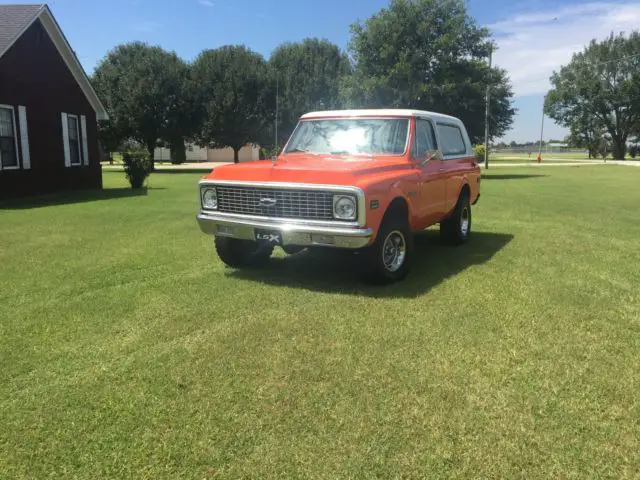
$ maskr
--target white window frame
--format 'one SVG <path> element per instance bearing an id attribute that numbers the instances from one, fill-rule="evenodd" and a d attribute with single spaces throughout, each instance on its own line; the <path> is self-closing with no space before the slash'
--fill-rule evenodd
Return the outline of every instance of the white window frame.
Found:
<path id="1" fill-rule="evenodd" d="M 18 149 L 18 142 L 17 140 L 18 134 L 16 126 L 15 108 L 11 105 L 0 104 L 0 109 L 6 109 L 11 110 L 12 119 L 13 123 L 13 130 L 14 142 L 17 164 L 16 166 L 3 167 L 2 163 L 2 159 L 0 157 L 0 170 L 16 170 L 20 169 L 20 152 Z"/>
<path id="2" fill-rule="evenodd" d="M 77 139 L 76 139 L 78 150 L 78 155 L 79 163 L 73 163 L 72 158 L 69 158 L 69 163 L 70 167 L 78 167 L 83 166 L 83 155 L 81 141 L 82 134 L 81 130 L 80 119 L 78 115 L 71 114 L 67 114 L 67 124 L 69 121 L 69 119 L 74 118 L 76 121 L 76 127 Z M 72 139 L 69 134 L 67 140 L 69 143 L 69 151 L 71 151 L 70 147 Z M 70 129 L 67 130 L 70 131 Z"/>

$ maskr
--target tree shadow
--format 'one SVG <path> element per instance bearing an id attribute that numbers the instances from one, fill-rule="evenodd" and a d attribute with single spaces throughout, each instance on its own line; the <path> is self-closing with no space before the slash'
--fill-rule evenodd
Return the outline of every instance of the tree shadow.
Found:
<path id="1" fill-rule="evenodd" d="M 515 180 L 535 178 L 548 177 L 548 175 L 536 174 L 498 174 L 490 173 L 492 174 L 482 173 L 482 180 Z"/>
<path id="2" fill-rule="evenodd" d="M 89 202 L 131 197 L 146 196 L 148 190 L 164 190 L 164 188 L 150 187 L 146 187 L 141 189 L 123 188 L 112 188 L 104 189 L 67 191 L 58 193 L 0 201 L 0 209 L 12 210 L 23 209 L 29 209 L 60 205 Z"/>
<path id="3" fill-rule="evenodd" d="M 358 256 L 350 252 L 327 250 L 311 250 L 282 258 L 273 258 L 266 267 L 258 269 L 236 270 L 228 270 L 227 275 L 234 278 L 249 280 L 279 286 L 284 286 L 322 292 L 367 296 L 376 298 L 389 297 L 416 297 L 422 295 L 448 278 L 461 272 L 470 266 L 484 264 L 490 260 L 515 237 L 510 234 L 474 232 L 468 243 L 459 247 L 446 246 L 441 243 L 438 231 L 430 230 L 416 235 L 415 242 L 416 246 L 412 271 L 404 281 L 385 286 L 373 286 L 363 283 L 358 274 Z"/>

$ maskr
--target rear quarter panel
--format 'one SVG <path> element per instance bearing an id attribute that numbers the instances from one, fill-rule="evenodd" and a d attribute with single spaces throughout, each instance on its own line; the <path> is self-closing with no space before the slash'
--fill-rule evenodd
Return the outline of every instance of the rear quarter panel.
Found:
<path id="1" fill-rule="evenodd" d="M 466 157 L 458 159 L 446 161 L 448 173 L 446 200 L 446 209 L 447 215 L 453 211 L 464 186 L 468 185 L 470 192 L 470 200 L 473 204 L 478 197 L 480 190 L 480 169 L 477 164 L 475 156 L 473 157 Z"/>

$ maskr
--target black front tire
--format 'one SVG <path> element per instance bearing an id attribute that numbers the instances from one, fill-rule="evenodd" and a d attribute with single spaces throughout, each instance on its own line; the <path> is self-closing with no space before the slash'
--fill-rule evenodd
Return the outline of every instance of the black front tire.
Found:
<path id="1" fill-rule="evenodd" d="M 440 232 L 442 240 L 446 243 L 452 245 L 461 245 L 468 241 L 471 231 L 472 219 L 470 202 L 468 193 L 464 191 L 459 198 L 457 203 L 451 216 L 440 223 Z"/>
<path id="2" fill-rule="evenodd" d="M 387 284 L 402 280 L 409 274 L 414 252 L 414 239 L 407 219 L 395 215 L 384 218 L 375 242 L 372 246 L 368 247 L 362 259 L 366 264 L 364 268 L 364 279 L 367 283 L 378 284 Z M 394 256 L 388 247 L 403 249 L 403 257 L 399 264 L 392 265 Z"/>
<path id="3" fill-rule="evenodd" d="M 273 245 L 266 243 L 261 243 L 253 241 L 222 237 L 215 237 L 215 248 L 221 260 L 227 265 L 233 268 L 239 268 L 264 265 L 269 259 L 274 249 Z"/>

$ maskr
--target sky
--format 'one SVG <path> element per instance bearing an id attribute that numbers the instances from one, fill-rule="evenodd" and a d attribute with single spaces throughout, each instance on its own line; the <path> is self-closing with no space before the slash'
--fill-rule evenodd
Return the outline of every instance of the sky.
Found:
<path id="1" fill-rule="evenodd" d="M 229 44 L 243 44 L 268 58 L 275 47 L 284 41 L 298 41 L 307 37 L 325 38 L 346 49 L 352 23 L 363 20 L 389 4 L 386 0 L 49 0 L 49 6 L 87 72 L 91 74 L 102 58 L 117 44 L 140 40 L 174 51 L 187 61 L 193 60 L 201 50 Z M 572 53 L 581 51 L 592 38 L 603 39 L 612 32 L 629 31 L 640 26 L 640 0 L 629 0 L 606 2 L 583 0 L 468 0 L 469 12 L 479 24 L 491 29 L 498 47 L 493 62 L 509 72 L 514 92 L 514 105 L 518 110 L 512 129 L 504 137 L 505 141 L 531 141 L 539 139 L 544 95 L 550 87 L 549 78 L 553 71 L 570 60 Z M 562 139 L 567 132 L 547 118 L 544 129 L 544 140 Z M 4 3 L 36 3 L 32 1 L 0 0 Z"/>

